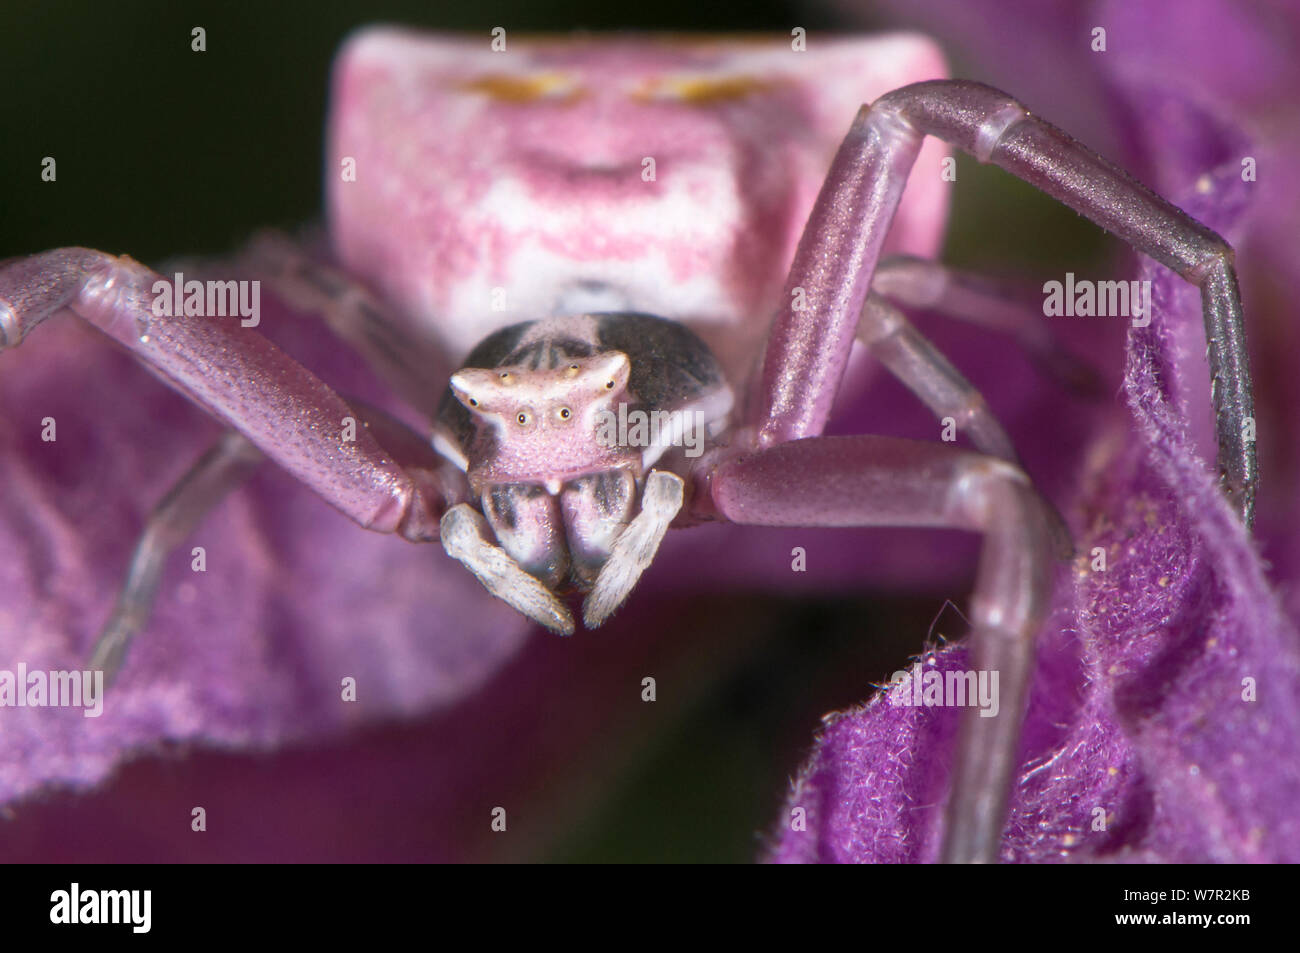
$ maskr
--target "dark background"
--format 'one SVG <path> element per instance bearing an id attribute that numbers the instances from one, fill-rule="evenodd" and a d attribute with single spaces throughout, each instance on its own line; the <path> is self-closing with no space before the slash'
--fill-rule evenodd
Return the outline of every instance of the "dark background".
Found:
<path id="1" fill-rule="evenodd" d="M 764 0 L 728 9 L 678 0 L 641 4 L 585 2 L 439 4 L 408 2 L 302 4 L 121 2 L 109 5 L 53 0 L 36 4 L 8 4 L 0 14 L 0 137 L 0 257 L 76 243 L 149 260 L 179 253 L 214 253 L 229 249 L 261 225 L 292 227 L 319 214 L 328 67 L 343 37 L 361 24 L 380 22 L 485 33 L 498 24 L 517 31 L 650 29 L 696 31 L 860 30 L 885 23 L 865 2 L 851 24 L 833 10 Z M 979 183 L 959 191 L 953 243 L 945 256 L 954 262 L 1001 261 L 1007 254 L 1043 259 L 1071 252 L 1096 231 L 1069 227 L 1078 218 L 1023 185 L 962 158 L 961 178 Z M 966 239 L 960 226 L 995 209 L 1000 228 Z M 38 178 L 41 156 L 58 157 L 58 187 L 52 188 Z M 207 53 L 190 52 L 190 30 L 197 25 L 207 29 Z M 951 51 L 955 76 L 964 74 L 960 51 Z"/>

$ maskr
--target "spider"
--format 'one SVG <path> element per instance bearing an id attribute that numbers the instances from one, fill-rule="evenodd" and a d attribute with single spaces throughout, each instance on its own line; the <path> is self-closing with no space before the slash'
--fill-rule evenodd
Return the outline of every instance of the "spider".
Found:
<path id="1" fill-rule="evenodd" d="M 986 537 L 970 613 L 973 667 L 1001 673 L 998 715 L 966 711 L 945 815 L 943 861 L 996 861 L 1034 655 L 1050 592 L 1052 559 L 1070 553 L 1069 531 L 1022 471 L 1010 440 L 978 393 L 907 321 L 899 306 L 920 306 L 988 325 L 1007 305 L 967 277 L 904 252 L 933 249 L 945 199 L 935 138 L 1023 178 L 1198 285 L 1203 297 L 1224 489 L 1247 524 L 1253 519 L 1254 445 L 1242 435 L 1253 404 L 1232 251 L 1221 238 L 1005 94 L 980 83 L 945 79 L 936 48 L 915 35 L 769 43 L 743 39 L 439 37 L 383 28 L 355 34 L 337 60 L 330 131 L 329 260 L 282 236 L 255 241 L 227 271 L 252 274 L 288 302 L 315 312 L 432 423 L 421 435 L 376 408 L 339 395 L 257 332 L 254 320 L 220 316 L 135 260 L 74 247 L 0 263 L 0 348 L 14 348 L 41 321 L 66 309 L 98 328 L 230 428 L 152 513 L 89 664 L 112 675 L 147 620 L 165 554 L 267 457 L 366 529 L 440 544 L 492 593 L 549 630 L 572 634 L 574 596 L 590 629 L 626 603 L 669 528 L 712 520 L 767 526 L 926 526 L 972 530 Z M 821 436 L 857 342 L 939 416 L 959 422 L 975 449 L 879 436 Z"/>

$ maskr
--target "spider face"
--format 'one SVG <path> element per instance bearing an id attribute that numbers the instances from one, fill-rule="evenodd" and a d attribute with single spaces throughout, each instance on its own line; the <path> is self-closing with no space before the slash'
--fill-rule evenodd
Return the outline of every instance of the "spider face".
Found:
<path id="1" fill-rule="evenodd" d="M 580 356 L 587 348 L 576 341 L 555 341 L 549 351 L 557 367 L 534 368 L 525 363 L 504 364 L 493 368 L 464 368 L 450 378 L 450 389 L 462 406 L 469 410 L 480 438 L 472 442 L 473 460 L 466 472 L 475 494 L 494 484 L 533 482 L 555 489 L 561 482 L 603 470 L 633 467 L 640 476 L 640 455 L 628 448 L 604 445 L 597 438 L 599 419 L 619 399 L 625 400 L 630 365 L 626 353 L 613 350 Z"/>
<path id="2" fill-rule="evenodd" d="M 597 437 L 599 418 L 616 400 L 625 399 L 630 366 L 627 354 L 614 350 L 594 353 L 575 339 L 556 339 L 546 348 L 547 366 L 541 366 L 542 350 L 533 352 L 538 361 L 503 364 L 493 368 L 465 368 L 451 376 L 450 391 L 471 416 L 475 435 L 468 441 L 467 478 L 497 541 L 518 564 L 552 590 L 588 587 L 609 555 L 614 540 L 631 516 L 636 499 L 636 482 L 642 475 L 640 455 L 634 449 L 604 444 Z"/>
<path id="3" fill-rule="evenodd" d="M 677 451 L 687 433 L 715 438 L 726 429 L 733 399 L 719 364 L 702 340 L 686 327 L 664 319 L 638 314 L 602 314 L 550 319 L 509 327 L 486 338 L 469 356 L 466 366 L 451 376 L 434 444 L 465 471 L 470 490 L 500 547 L 527 572 L 553 591 L 590 590 L 613 552 L 614 543 L 634 517 L 647 474 L 668 453 L 665 469 L 689 459 Z"/>

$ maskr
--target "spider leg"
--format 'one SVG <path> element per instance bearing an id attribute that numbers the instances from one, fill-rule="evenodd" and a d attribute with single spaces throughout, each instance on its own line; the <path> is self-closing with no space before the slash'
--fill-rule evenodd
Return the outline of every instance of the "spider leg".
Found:
<path id="1" fill-rule="evenodd" d="M 357 411 L 314 375 L 238 319 L 184 315 L 164 316 L 154 313 L 155 285 L 166 280 L 133 260 L 86 249 L 68 247 L 0 263 L 0 349 L 16 346 L 35 325 L 66 308 L 130 350 L 149 370 L 247 438 L 258 449 L 363 527 L 420 541 L 437 540 L 439 518 L 456 493 L 454 480 L 430 448 L 426 468 L 439 474 L 437 479 L 416 479 L 357 417 Z"/>
<path id="2" fill-rule="evenodd" d="M 131 640 L 147 623 L 168 554 L 188 536 L 205 516 L 233 489 L 240 485 L 263 460 L 262 454 L 241 435 L 231 431 L 222 435 L 172 488 L 151 513 L 133 553 L 128 570 L 111 615 L 99 633 L 88 664 L 89 670 L 103 670 L 106 684 L 111 683 L 125 656 Z"/>
<path id="3" fill-rule="evenodd" d="M 468 503 L 460 503 L 447 510 L 441 521 L 441 540 L 447 554 L 460 562 L 473 573 L 490 593 L 548 629 L 562 635 L 572 635 L 575 629 L 573 619 L 567 608 L 543 582 L 528 573 L 503 549 L 492 542 L 493 536 L 484 516 Z"/>
<path id="4" fill-rule="evenodd" d="M 1004 461 L 948 446 L 878 436 L 810 437 L 725 459 L 712 470 L 709 493 L 718 513 L 732 522 L 751 525 L 828 527 L 917 526 L 956 528 L 982 532 L 985 538 L 971 610 L 971 667 L 977 671 L 998 672 L 997 714 L 989 717 L 973 706 L 963 712 L 957 758 L 948 801 L 941 859 L 947 862 L 996 862 L 1012 779 L 1016 768 L 1021 722 L 1034 667 L 1035 639 L 1050 599 L 1052 585 L 1048 510 L 1023 473 Z"/>
<path id="5" fill-rule="evenodd" d="M 873 277 L 872 291 L 904 307 L 935 312 L 945 317 L 1012 336 L 1041 371 L 1070 390 L 1093 398 L 1103 394 L 1101 376 L 1095 368 L 1069 351 L 1052 332 L 1050 324 L 1043 320 L 1041 294 L 1033 298 L 1038 289 L 992 280 L 986 276 L 950 268 L 940 263 L 911 256 L 899 256 L 882 259 Z"/>
<path id="6" fill-rule="evenodd" d="M 819 434 L 823 428 L 848 356 L 858 316 L 871 285 L 884 239 L 924 136 L 936 136 L 1031 183 L 1176 272 L 1201 290 L 1217 423 L 1219 472 L 1223 489 L 1247 526 L 1253 522 L 1257 468 L 1254 442 L 1246 439 L 1245 423 L 1254 411 L 1240 300 L 1231 249 L 1221 237 L 1061 131 L 1034 116 L 1012 98 L 986 85 L 965 81 L 931 81 L 893 91 L 860 111 L 836 156 L 801 239 L 786 286 L 786 297 L 769 336 L 754 423 L 760 447 Z"/>
<path id="7" fill-rule="evenodd" d="M 103 671 L 106 685 L 111 683 L 125 658 L 131 641 L 147 625 L 167 557 L 229 493 L 243 483 L 266 457 L 236 431 L 226 431 L 167 494 L 150 515 L 135 548 L 112 613 L 98 635 L 87 668 Z M 429 499 L 447 495 L 441 482 L 446 464 L 434 455 L 426 442 L 384 411 L 354 399 L 349 402 L 364 428 L 375 435 Z M 430 463 L 436 461 L 437 470 L 428 468 Z"/>
<path id="8" fill-rule="evenodd" d="M 419 341 L 392 318 L 384 304 L 351 276 L 310 256 L 300 244 L 279 232 L 265 232 L 256 236 L 240 257 L 241 265 L 293 308 L 318 315 L 338 337 L 363 356 L 380 377 L 427 419 L 433 419 L 452 369 L 445 366 L 434 346 Z"/>
<path id="9" fill-rule="evenodd" d="M 652 561 L 667 530 L 683 507 L 685 483 L 681 477 L 666 471 L 651 471 L 647 476 L 642 494 L 640 510 L 615 539 L 610 555 L 598 574 L 593 588 L 584 603 L 584 622 L 589 629 L 599 626 L 624 602 Z"/>
<path id="10" fill-rule="evenodd" d="M 1017 467 L 1021 465 L 1011 440 L 980 393 L 943 354 L 911 325 L 899 310 L 873 291 L 867 297 L 858 326 L 858 337 L 889 370 L 940 418 L 951 417 L 982 453 L 1005 460 Z M 1067 524 L 1056 508 L 1047 503 L 1054 550 L 1062 559 L 1073 555 L 1073 544 Z"/>
<path id="11" fill-rule="evenodd" d="M 873 291 L 864 303 L 857 330 L 858 337 L 882 363 L 889 370 L 940 418 L 951 417 L 981 452 L 1006 460 L 1019 466 L 1019 460 L 1009 437 L 979 392 L 950 361 L 913 326 L 898 309 Z"/>

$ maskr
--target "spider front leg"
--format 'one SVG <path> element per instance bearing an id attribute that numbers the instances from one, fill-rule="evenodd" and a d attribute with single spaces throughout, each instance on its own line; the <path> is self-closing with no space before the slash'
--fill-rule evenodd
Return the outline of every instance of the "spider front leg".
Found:
<path id="1" fill-rule="evenodd" d="M 839 527 L 902 526 L 956 528 L 983 532 L 985 540 L 970 616 L 973 628 L 971 662 L 975 670 L 999 673 L 998 712 L 989 718 L 973 707 L 965 711 L 948 805 L 941 859 L 946 862 L 993 862 L 997 859 L 1027 694 L 1033 676 L 1036 636 L 1051 593 L 1050 515 L 1022 472 L 1001 460 L 946 446 L 885 437 L 811 437 L 781 444 L 723 461 L 711 473 L 710 498 L 718 513 L 732 522 L 751 525 Z"/>
<path id="2" fill-rule="evenodd" d="M 978 390 L 909 322 L 899 310 L 873 291 L 867 297 L 859 322 L 858 336 L 876 358 L 940 418 L 951 417 L 969 437 L 979 451 L 1020 466 L 1020 462 L 1009 437 Z M 1067 524 L 1055 507 L 1047 504 L 1054 551 L 1063 559 L 1073 554 L 1073 545 Z"/>
<path id="3" fill-rule="evenodd" d="M 882 301 L 869 297 L 881 249 L 924 136 L 930 133 L 1022 177 L 1173 269 L 1201 288 L 1218 420 L 1219 466 L 1226 492 L 1247 525 L 1252 521 L 1256 474 L 1253 444 L 1242 439 L 1253 405 L 1232 253 L 1222 239 L 1010 98 L 982 84 L 940 81 L 913 85 L 888 94 L 860 112 L 837 154 L 799 244 L 787 283 L 785 303 L 774 321 L 748 428 L 753 443 L 700 468 L 717 514 L 738 523 L 822 526 L 917 525 L 960 527 L 985 532 L 986 541 L 972 614 L 973 664 L 999 672 L 1008 694 L 993 719 L 967 711 L 947 809 L 942 858 L 949 861 L 996 861 L 1033 665 L 1034 640 L 1050 596 L 1050 539 L 1058 524 L 1015 466 L 962 451 L 871 437 L 820 439 L 855 336 L 860 336 L 906 384 L 937 412 L 965 408 L 979 446 L 1004 457 L 1012 456 L 994 420 L 958 373 Z M 915 291 L 924 275 L 911 275 L 900 289 Z"/>
<path id="4" fill-rule="evenodd" d="M 382 412 L 354 401 L 349 403 L 253 329 L 240 326 L 239 319 L 154 313 L 155 284 L 166 280 L 133 260 L 72 247 L 0 263 L 0 348 L 15 348 L 37 324 L 66 308 L 126 347 L 162 380 L 218 417 L 242 436 L 224 441 L 182 480 L 155 512 L 135 554 L 121 597 L 94 650 L 95 660 L 113 668 L 147 613 L 162 556 L 254 465 L 257 451 L 274 460 L 361 526 L 418 541 L 436 541 L 440 515 L 463 495 L 458 474 L 418 436 Z"/>
<path id="5" fill-rule="evenodd" d="M 0 263 L 0 346 L 13 348 L 39 323 L 66 308 L 127 348 L 152 372 L 249 439 L 251 443 L 360 525 L 381 532 L 395 532 L 415 541 L 435 541 L 443 502 L 430 493 L 431 484 L 408 473 L 364 426 L 348 427 L 348 418 L 356 422 L 354 409 L 319 379 L 251 328 L 241 328 L 237 319 L 186 315 L 160 316 L 154 312 L 155 285 L 166 280 L 133 260 L 73 247 Z M 429 468 L 442 465 L 429 451 Z"/>
<path id="6" fill-rule="evenodd" d="M 886 235 L 924 136 L 933 134 L 985 162 L 993 162 L 1046 192 L 1172 269 L 1201 289 L 1217 422 L 1218 466 L 1224 490 L 1246 525 L 1252 524 L 1257 477 L 1255 443 L 1246 439 L 1246 420 L 1253 418 L 1253 399 L 1239 295 L 1230 247 L 1219 236 L 1053 126 L 1033 116 L 1014 99 L 990 87 L 967 81 L 932 81 L 898 89 L 861 110 L 835 158 L 796 253 L 782 309 L 774 323 L 762 374 L 758 440 L 765 446 L 822 432 Z"/>

